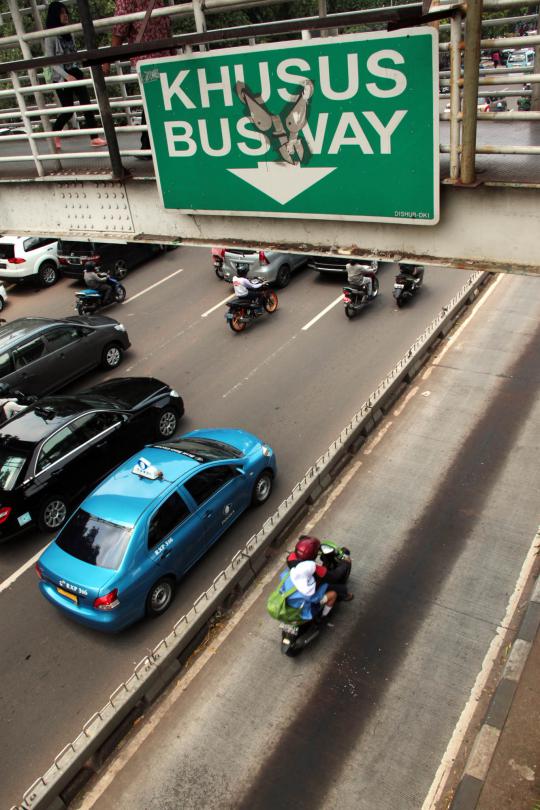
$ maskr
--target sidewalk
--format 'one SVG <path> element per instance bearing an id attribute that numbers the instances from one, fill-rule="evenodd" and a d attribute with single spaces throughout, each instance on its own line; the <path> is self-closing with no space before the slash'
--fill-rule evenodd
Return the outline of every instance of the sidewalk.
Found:
<path id="1" fill-rule="evenodd" d="M 448 810 L 537 810 L 540 806 L 540 703 L 539 694 L 540 672 L 540 579 L 537 579 L 528 605 L 524 606 L 518 632 L 510 650 L 506 649 L 506 663 L 493 693 L 481 727 L 472 746 L 463 774 Z"/>

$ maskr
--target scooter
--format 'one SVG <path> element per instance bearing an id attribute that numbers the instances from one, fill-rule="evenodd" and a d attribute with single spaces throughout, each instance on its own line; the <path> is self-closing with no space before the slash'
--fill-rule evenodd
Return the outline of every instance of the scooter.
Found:
<path id="1" fill-rule="evenodd" d="M 354 317 L 365 305 L 369 303 L 377 297 L 379 290 L 379 284 L 377 278 L 373 276 L 372 283 L 372 291 L 370 296 L 365 282 L 358 287 L 347 286 L 343 287 L 343 301 L 346 316 L 350 319 Z"/>
<path id="2" fill-rule="evenodd" d="M 223 269 L 225 249 L 212 248 L 212 258 L 214 270 L 218 278 L 222 280 L 224 277 L 224 273 Z"/>
<path id="3" fill-rule="evenodd" d="M 227 302 L 228 310 L 225 316 L 226 320 L 230 327 L 235 332 L 240 332 L 244 331 L 249 323 L 263 315 L 266 312 L 272 314 L 278 309 L 278 298 L 276 293 L 265 284 L 257 292 L 256 298 L 246 298 L 238 297 Z"/>
<path id="4" fill-rule="evenodd" d="M 328 617 L 321 616 L 309 621 L 290 624 L 280 622 L 281 636 L 281 652 L 288 657 L 293 657 L 297 655 L 307 646 L 317 638 Z M 337 546 L 328 542 L 323 542 L 321 546 L 320 563 L 326 567 L 329 573 L 329 588 L 332 588 L 332 572 L 339 570 L 341 574 L 339 584 L 345 584 L 348 580 L 351 572 L 352 562 L 348 549 Z M 329 616 L 332 616 L 336 608 L 334 607 Z"/>
<path id="5" fill-rule="evenodd" d="M 423 282 L 424 272 L 424 267 L 420 265 L 409 266 L 408 272 L 399 272 L 396 277 L 393 290 L 393 296 L 396 301 L 397 306 L 400 308 L 417 293 Z"/>
<path id="6" fill-rule="evenodd" d="M 79 315 L 88 315 L 93 313 L 106 306 L 117 303 L 122 303 L 126 297 L 126 289 L 118 280 L 109 275 L 105 280 L 112 288 L 112 296 L 105 305 L 103 302 L 103 291 L 88 288 L 76 293 L 75 300 L 75 309 Z"/>

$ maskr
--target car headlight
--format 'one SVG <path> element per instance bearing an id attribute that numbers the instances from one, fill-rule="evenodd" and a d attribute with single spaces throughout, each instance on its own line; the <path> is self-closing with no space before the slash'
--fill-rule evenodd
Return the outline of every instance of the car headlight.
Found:
<path id="1" fill-rule="evenodd" d="M 179 398 L 180 396 L 178 392 L 176 390 L 172 389 L 170 392 L 170 396 L 172 397 Z"/>
<path id="2" fill-rule="evenodd" d="M 125 332 L 126 330 L 125 326 L 124 325 L 119 323 L 114 326 L 114 329 L 118 331 Z"/>
<path id="3" fill-rule="evenodd" d="M 272 451 L 270 447 L 265 444 L 263 444 L 261 450 L 262 448 L 262 454 L 267 457 L 269 457 L 272 455 Z"/>

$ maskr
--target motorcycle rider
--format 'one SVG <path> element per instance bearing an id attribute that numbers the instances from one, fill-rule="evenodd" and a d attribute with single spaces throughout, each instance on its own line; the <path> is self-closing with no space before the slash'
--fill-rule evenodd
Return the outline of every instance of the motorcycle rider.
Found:
<path id="1" fill-rule="evenodd" d="M 364 285 L 369 299 L 374 297 L 377 287 L 376 277 L 374 272 L 366 269 L 365 265 L 349 262 L 346 266 L 348 285 L 361 292 Z"/>
<path id="2" fill-rule="evenodd" d="M 86 262 L 84 266 L 84 282 L 88 288 L 96 290 L 101 294 L 103 307 L 112 301 L 113 293 L 111 285 L 107 281 L 108 277 L 107 273 L 99 270 L 93 262 Z"/>
<path id="3" fill-rule="evenodd" d="M 292 607 L 301 609 L 300 617 L 304 621 L 310 621 L 328 615 L 337 600 L 337 593 L 333 590 L 329 590 L 329 586 L 324 583 L 318 585 L 314 575 L 316 567 L 315 561 L 302 561 L 290 570 L 284 571 L 281 575 L 281 583 L 280 591 L 284 593 L 294 587 L 295 591 L 287 597 L 287 603 Z"/>
<path id="4" fill-rule="evenodd" d="M 263 282 L 258 279 L 251 280 L 247 278 L 248 269 L 238 268 L 232 282 L 235 294 L 239 298 L 247 301 L 259 302 L 259 297 L 258 292 L 263 285 Z"/>
<path id="5" fill-rule="evenodd" d="M 399 274 L 405 277 L 405 281 L 408 281 L 417 286 L 422 282 L 424 271 L 424 266 L 416 264 L 400 263 L 399 266 Z"/>
<path id="6" fill-rule="evenodd" d="M 350 572 L 350 564 L 348 560 L 339 558 L 332 570 L 321 564 L 321 560 L 317 559 L 321 551 L 321 542 L 317 538 L 306 535 L 301 535 L 293 551 L 288 554 L 286 560 L 288 568 L 292 569 L 302 562 L 307 561 L 312 561 L 316 563 L 315 574 L 317 581 L 331 586 L 336 592 L 339 601 L 350 601 L 355 597 L 347 588 L 346 581 Z M 340 550 L 348 557 L 349 550 L 344 547 Z"/>

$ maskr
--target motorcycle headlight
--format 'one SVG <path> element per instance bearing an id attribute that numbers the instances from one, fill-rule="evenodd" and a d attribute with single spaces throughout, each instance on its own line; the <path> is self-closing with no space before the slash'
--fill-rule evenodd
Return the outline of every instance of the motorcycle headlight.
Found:
<path id="1" fill-rule="evenodd" d="M 114 326 L 114 329 L 118 331 L 125 332 L 126 330 L 125 326 L 124 325 L 119 323 Z"/>

